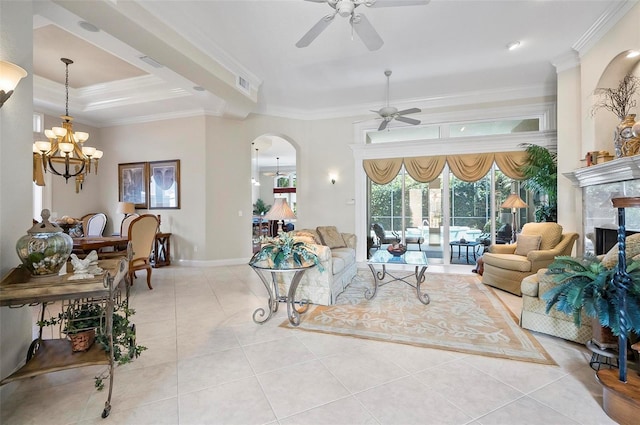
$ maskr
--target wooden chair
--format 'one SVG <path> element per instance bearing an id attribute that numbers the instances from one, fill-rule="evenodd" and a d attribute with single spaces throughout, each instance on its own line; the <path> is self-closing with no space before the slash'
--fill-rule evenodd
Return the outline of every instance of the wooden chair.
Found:
<path id="1" fill-rule="evenodd" d="M 158 229 L 159 223 L 157 216 L 150 214 L 144 214 L 133 219 L 130 224 L 127 232 L 132 251 L 132 255 L 129 262 L 128 278 L 131 285 L 135 276 L 135 271 L 147 269 L 147 284 L 149 289 L 153 289 L 151 285 L 151 279 L 152 269 L 150 259 L 156 234 Z"/>

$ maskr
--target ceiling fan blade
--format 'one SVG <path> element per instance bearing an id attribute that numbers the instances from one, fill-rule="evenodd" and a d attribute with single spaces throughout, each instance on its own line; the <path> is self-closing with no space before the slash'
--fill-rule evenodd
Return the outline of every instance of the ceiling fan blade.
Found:
<path id="1" fill-rule="evenodd" d="M 427 5 L 431 0 L 370 0 L 363 3 L 367 6 L 375 8 L 378 7 L 389 7 L 404 6 Z M 314 0 L 306 0 L 309 1 L 316 1 Z"/>
<path id="2" fill-rule="evenodd" d="M 385 120 L 383 120 L 378 129 L 378 131 L 380 131 L 384 130 L 387 126 L 389 121 L 388 122 L 385 118 Z"/>
<path id="3" fill-rule="evenodd" d="M 301 47 L 306 47 L 320 35 L 329 25 L 333 20 L 337 12 L 332 14 L 327 15 L 319 20 L 296 44 L 296 47 L 303 48 Z"/>
<path id="4" fill-rule="evenodd" d="M 398 116 L 394 118 L 399 121 L 414 125 L 417 125 L 422 121 L 402 116 Z"/>
<path id="5" fill-rule="evenodd" d="M 397 115 L 404 115 L 408 114 L 417 113 L 421 112 L 421 109 L 417 108 L 412 108 L 408 109 L 397 112 Z"/>
<path id="6" fill-rule="evenodd" d="M 383 41 L 371 24 L 365 16 L 361 14 L 354 14 L 351 18 L 351 23 L 353 28 L 358 35 L 369 50 L 373 51 L 381 48 L 384 43 Z"/>

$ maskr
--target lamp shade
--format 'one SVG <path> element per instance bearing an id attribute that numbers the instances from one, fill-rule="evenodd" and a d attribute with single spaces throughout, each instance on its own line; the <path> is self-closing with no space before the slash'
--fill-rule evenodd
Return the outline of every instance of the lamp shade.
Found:
<path id="1" fill-rule="evenodd" d="M 269 220 L 281 220 L 293 219 L 297 218 L 289 206 L 285 198 L 275 198 L 274 204 L 264 217 L 264 219 Z"/>
<path id="2" fill-rule="evenodd" d="M 0 89 L 6 93 L 14 90 L 20 80 L 26 76 L 27 72 L 22 68 L 10 62 L 4 61 L 0 61 Z"/>
<path id="3" fill-rule="evenodd" d="M 511 193 L 507 198 L 501 205 L 501 208 L 523 208 L 527 207 L 527 204 L 521 199 L 519 195 L 515 193 Z"/>
<path id="4" fill-rule="evenodd" d="M 120 213 L 127 214 L 131 214 L 135 213 L 135 207 L 133 203 L 129 202 L 119 202 L 118 205 L 117 212 Z"/>

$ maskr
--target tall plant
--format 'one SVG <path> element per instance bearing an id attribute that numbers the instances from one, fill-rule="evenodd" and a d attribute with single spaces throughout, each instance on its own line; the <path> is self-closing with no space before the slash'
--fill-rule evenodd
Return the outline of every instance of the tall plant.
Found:
<path id="1" fill-rule="evenodd" d="M 540 194 L 542 202 L 536 207 L 535 215 L 536 221 L 557 222 L 557 154 L 544 147 L 533 144 L 522 144 L 526 151 L 527 155 L 527 162 L 520 170 L 524 176 L 523 184 L 526 189 Z"/>

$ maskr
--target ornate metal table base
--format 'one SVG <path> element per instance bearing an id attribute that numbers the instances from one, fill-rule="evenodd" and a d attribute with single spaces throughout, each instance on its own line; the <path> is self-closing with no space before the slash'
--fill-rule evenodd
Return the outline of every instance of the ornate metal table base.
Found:
<path id="1" fill-rule="evenodd" d="M 429 294 L 421 292 L 421 284 L 424 282 L 425 278 L 424 274 L 428 266 L 416 266 L 414 273 L 403 276 L 395 276 L 386 270 L 386 265 L 382 263 L 382 271 L 376 271 L 373 263 L 368 265 L 374 277 L 374 286 L 373 290 L 369 289 L 366 289 L 364 295 L 366 299 L 370 300 L 374 298 L 377 293 L 378 288 L 392 282 L 401 281 L 410 286 L 416 289 L 417 298 L 421 302 L 426 305 L 430 303 Z M 416 281 L 415 285 L 406 279 L 415 276 Z M 393 279 L 386 282 L 382 282 L 385 278 L 387 274 Z"/>
<path id="2" fill-rule="evenodd" d="M 252 267 L 261 280 L 267 290 L 269 295 L 268 306 L 268 313 L 261 307 L 255 310 L 252 317 L 254 322 L 258 324 L 263 324 L 267 322 L 278 309 L 279 302 L 285 302 L 287 305 L 287 316 L 290 323 L 295 326 L 300 325 L 300 315 L 306 312 L 309 307 L 309 301 L 305 300 L 295 301 L 295 294 L 300 281 L 306 270 L 310 267 L 305 268 L 287 269 L 269 269 L 252 266 Z M 277 273 L 294 272 L 287 296 L 280 296 L 278 292 Z M 264 275 L 268 272 L 270 275 L 270 279 Z M 300 307 L 295 306 L 296 302 Z"/>

